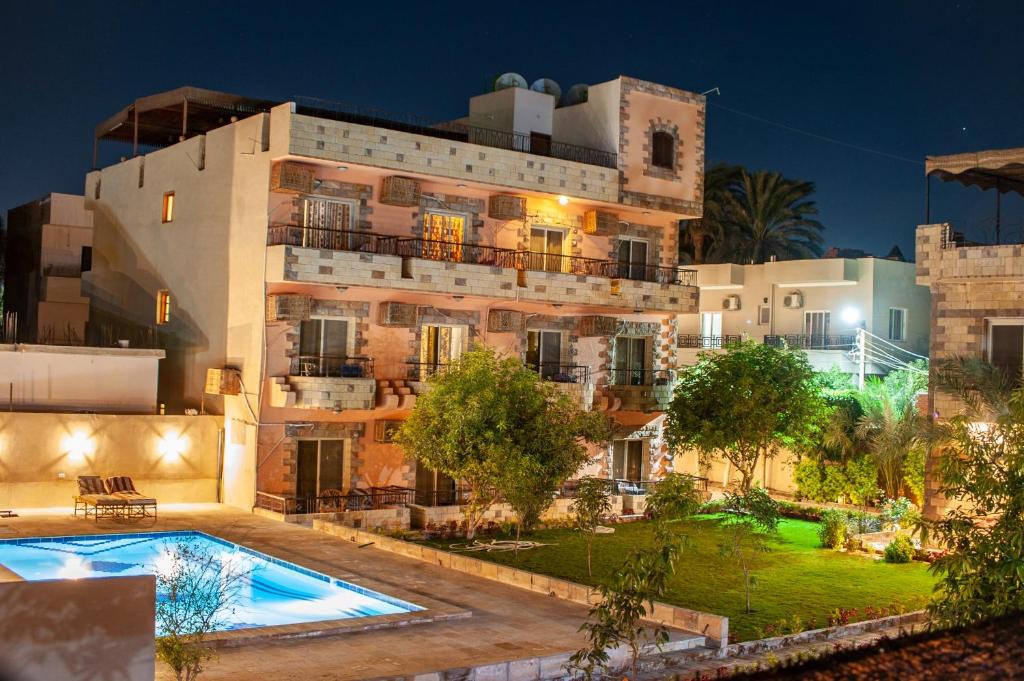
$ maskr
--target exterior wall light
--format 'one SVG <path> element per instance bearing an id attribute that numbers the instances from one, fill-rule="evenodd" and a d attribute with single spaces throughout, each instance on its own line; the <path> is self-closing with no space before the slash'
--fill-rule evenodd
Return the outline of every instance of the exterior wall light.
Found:
<path id="1" fill-rule="evenodd" d="M 92 454 L 94 450 L 94 444 L 89 436 L 83 432 L 79 431 L 65 437 L 62 442 L 62 447 L 71 462 L 77 464 L 83 463 L 88 455 Z"/>
<path id="2" fill-rule="evenodd" d="M 841 312 L 841 318 L 843 322 L 851 326 L 859 322 L 861 318 L 859 310 L 853 307 L 847 306 Z"/>
<path id="3" fill-rule="evenodd" d="M 569 201 L 568 197 L 564 195 L 558 197 L 558 203 L 563 206 L 564 206 L 568 205 Z"/>
<path id="4" fill-rule="evenodd" d="M 162 438 L 158 444 L 158 452 L 163 459 L 169 461 L 178 461 L 184 453 L 187 447 L 187 439 L 177 433 L 169 433 Z"/>

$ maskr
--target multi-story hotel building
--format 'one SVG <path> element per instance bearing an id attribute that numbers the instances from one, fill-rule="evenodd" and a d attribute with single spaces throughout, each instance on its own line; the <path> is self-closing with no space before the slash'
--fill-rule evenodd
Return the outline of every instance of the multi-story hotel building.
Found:
<path id="1" fill-rule="evenodd" d="M 427 379 L 477 342 L 521 358 L 588 407 L 608 411 L 617 423 L 616 441 L 605 451 L 594 451 L 593 471 L 618 478 L 645 479 L 673 465 L 660 431 L 677 353 L 677 315 L 699 311 L 694 272 L 678 267 L 678 220 L 702 215 L 705 104 L 702 96 L 624 76 L 572 92 L 567 102 L 545 92 L 512 86 L 471 98 L 466 118 L 434 127 L 321 102 L 271 102 L 188 88 L 136 100 L 96 129 L 96 142 L 131 144 L 132 155 L 88 174 L 84 193 L 95 220 L 91 269 L 83 274 L 83 291 L 91 301 L 91 319 L 155 327 L 168 356 L 161 365 L 160 400 L 171 414 L 190 408 L 225 413 L 226 432 L 223 466 L 224 500 L 239 506 L 282 504 L 289 511 L 311 510 L 308 500 L 333 490 L 412 488 L 421 504 L 452 501 L 456 483 L 417 465 L 389 440 L 394 426 L 409 414 Z"/>

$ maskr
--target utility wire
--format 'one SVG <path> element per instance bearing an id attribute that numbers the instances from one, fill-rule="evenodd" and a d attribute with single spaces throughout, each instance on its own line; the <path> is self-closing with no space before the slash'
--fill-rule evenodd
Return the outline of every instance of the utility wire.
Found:
<path id="1" fill-rule="evenodd" d="M 923 360 L 928 361 L 928 357 L 910 351 L 895 345 L 892 343 L 876 335 L 864 330 L 865 335 L 876 340 L 897 350 Z"/>
<path id="2" fill-rule="evenodd" d="M 740 116 L 795 133 L 863 152 L 919 166 L 925 165 L 921 161 L 866 147 L 798 128 L 739 110 L 710 101 L 707 102 L 712 106 Z"/>

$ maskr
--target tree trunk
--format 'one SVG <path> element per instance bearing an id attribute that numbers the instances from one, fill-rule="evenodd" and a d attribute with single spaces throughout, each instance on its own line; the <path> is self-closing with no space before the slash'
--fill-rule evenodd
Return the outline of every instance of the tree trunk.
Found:
<path id="1" fill-rule="evenodd" d="M 593 535 L 589 534 L 587 538 L 587 560 L 588 576 L 592 578 L 592 561 L 591 563 L 592 551 Z"/>
<path id="2" fill-rule="evenodd" d="M 691 238 L 694 249 L 694 264 L 697 265 L 703 264 L 704 260 L 704 251 L 705 235 L 700 231 L 691 231 Z"/>

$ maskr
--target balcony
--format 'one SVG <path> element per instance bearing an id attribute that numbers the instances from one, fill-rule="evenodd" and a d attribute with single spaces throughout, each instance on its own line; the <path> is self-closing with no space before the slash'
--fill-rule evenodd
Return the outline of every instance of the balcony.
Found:
<path id="1" fill-rule="evenodd" d="M 560 392 L 569 396 L 581 410 L 589 411 L 593 407 L 594 393 L 594 386 L 590 379 L 590 367 L 583 365 L 552 363 L 528 363 L 527 366 L 540 374 L 542 378 L 549 382 Z"/>
<path id="2" fill-rule="evenodd" d="M 609 393 L 621 402 L 619 409 L 626 411 L 636 411 L 647 412 L 664 411 L 670 403 L 674 386 L 675 372 L 670 369 L 653 370 L 645 369 L 613 369 L 609 370 L 612 382 L 608 387 Z"/>
<path id="3" fill-rule="evenodd" d="M 807 350 L 850 350 L 856 345 L 857 339 L 855 335 L 844 335 L 789 334 L 785 335 L 765 335 L 763 340 L 764 344 L 776 347 L 786 347 Z"/>
<path id="4" fill-rule="evenodd" d="M 346 357 L 322 355 L 299 355 L 293 359 L 289 376 L 272 378 L 271 393 L 271 405 L 277 407 L 290 407 L 339 411 L 351 409 L 374 409 L 376 397 L 376 382 L 373 376 L 373 359 L 368 357 Z"/>
<path id="5" fill-rule="evenodd" d="M 687 335 L 681 334 L 677 338 L 677 347 L 688 349 L 718 349 L 727 348 L 738 344 L 742 342 L 742 336 L 738 334 L 717 336 Z"/>
<path id="6" fill-rule="evenodd" d="M 358 286 L 568 304 L 597 305 L 634 310 L 696 312 L 697 297 L 695 270 L 526 251 L 473 244 L 276 224 L 268 230 L 268 279 L 272 281 L 301 281 L 346 286 Z"/>

